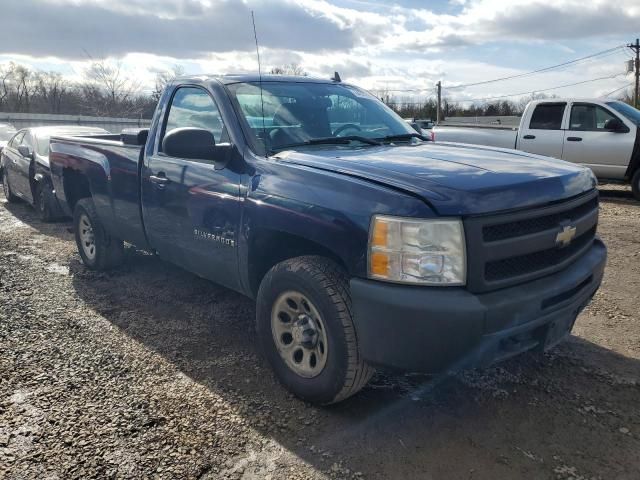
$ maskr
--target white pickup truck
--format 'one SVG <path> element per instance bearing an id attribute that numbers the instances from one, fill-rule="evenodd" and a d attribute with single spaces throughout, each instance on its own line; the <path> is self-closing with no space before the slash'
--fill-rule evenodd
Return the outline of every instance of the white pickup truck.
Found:
<path id="1" fill-rule="evenodd" d="M 601 179 L 631 182 L 633 194 L 640 201 L 640 111 L 620 101 L 604 99 L 554 99 L 531 101 L 525 109 L 519 127 L 508 127 L 492 125 L 465 124 L 455 125 L 436 125 L 431 132 L 432 140 L 436 141 L 464 143 L 515 149 L 556 158 L 587 166 Z"/>

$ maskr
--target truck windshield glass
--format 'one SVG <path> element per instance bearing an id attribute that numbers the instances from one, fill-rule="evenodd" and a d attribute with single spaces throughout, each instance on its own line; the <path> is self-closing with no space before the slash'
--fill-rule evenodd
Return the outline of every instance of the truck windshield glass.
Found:
<path id="1" fill-rule="evenodd" d="M 640 110 L 637 109 L 623 102 L 617 101 L 612 102 L 607 102 L 607 105 L 620 113 L 635 124 L 635 125 L 640 126 Z"/>
<path id="2" fill-rule="evenodd" d="M 343 146 L 363 146 L 376 143 L 357 141 L 357 139 L 383 139 L 387 137 L 415 133 L 413 129 L 390 109 L 374 96 L 355 87 L 345 85 L 301 82 L 262 82 L 262 99 L 259 82 L 228 84 L 228 89 L 236 102 L 251 132 L 252 148 L 259 154 L 281 150 L 289 146 L 316 145 L 325 147 L 331 144 L 330 138 L 336 138 L 336 144 Z M 407 136 L 404 141 L 412 141 L 414 136 Z M 352 138 L 352 142 L 346 141 L 345 137 Z M 313 141 L 322 138 L 321 142 Z"/>

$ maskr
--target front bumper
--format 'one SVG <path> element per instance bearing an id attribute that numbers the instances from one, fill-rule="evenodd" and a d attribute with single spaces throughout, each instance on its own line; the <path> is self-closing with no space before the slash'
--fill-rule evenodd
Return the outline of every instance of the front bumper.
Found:
<path id="1" fill-rule="evenodd" d="M 482 294 L 473 294 L 463 288 L 410 286 L 391 284 L 372 280 L 354 279 L 350 281 L 354 320 L 360 349 L 364 359 L 372 365 L 409 371 L 433 373 L 487 365 L 531 349 L 547 349 L 559 342 L 570 332 L 578 314 L 588 303 L 601 284 L 606 258 L 606 247 L 597 237 L 591 249 L 565 270 L 543 278 L 516 286 Z"/>

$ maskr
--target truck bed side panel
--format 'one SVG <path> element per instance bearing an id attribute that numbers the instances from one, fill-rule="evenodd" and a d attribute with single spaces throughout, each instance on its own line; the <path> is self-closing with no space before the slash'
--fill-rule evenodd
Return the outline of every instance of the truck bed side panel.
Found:
<path id="1" fill-rule="evenodd" d="M 51 140 L 50 161 L 52 168 L 52 175 L 57 196 L 69 214 L 78 198 L 76 189 L 82 189 L 81 183 L 87 185 L 101 220 L 110 233 L 119 238 L 143 248 L 148 247 L 146 240 L 139 204 L 139 191 L 138 172 L 141 147 L 127 146 L 115 141 L 80 141 L 61 138 Z"/>
<path id="2" fill-rule="evenodd" d="M 518 132 L 516 128 L 499 128 L 493 127 L 447 126 L 437 127 L 434 130 L 436 141 L 442 141 L 482 145 L 513 149 L 516 147 L 516 141 Z"/>

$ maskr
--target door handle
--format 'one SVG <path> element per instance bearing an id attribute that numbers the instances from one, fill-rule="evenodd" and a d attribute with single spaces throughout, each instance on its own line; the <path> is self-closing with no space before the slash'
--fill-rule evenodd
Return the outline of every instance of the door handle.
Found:
<path id="1" fill-rule="evenodd" d="M 164 187 L 168 182 L 169 184 L 169 179 L 166 177 L 164 173 L 160 172 L 157 176 L 152 174 L 149 178 L 150 181 L 155 184 L 159 187 Z"/>
<path id="2" fill-rule="evenodd" d="M 525 135 L 524 134 L 523 139 L 527 139 L 527 140 L 531 139 L 535 139 L 536 138 L 535 135 Z"/>
<path id="3" fill-rule="evenodd" d="M 577 142 L 582 141 L 582 138 L 580 137 L 567 137 L 567 141 L 575 141 Z"/>

